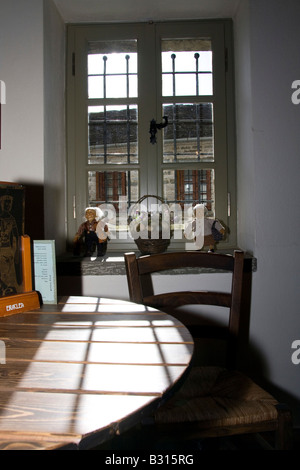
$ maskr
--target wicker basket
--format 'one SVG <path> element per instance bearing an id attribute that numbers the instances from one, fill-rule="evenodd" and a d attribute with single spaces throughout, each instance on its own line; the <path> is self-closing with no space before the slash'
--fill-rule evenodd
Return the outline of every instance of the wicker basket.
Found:
<path id="1" fill-rule="evenodd" d="M 163 238 L 163 233 L 161 224 L 162 220 L 162 213 L 158 211 L 159 219 L 159 223 L 158 238 L 151 238 L 151 230 L 147 230 L 147 237 L 144 232 L 143 237 L 139 237 L 134 240 L 139 250 L 143 254 L 155 254 L 164 252 L 167 248 L 170 242 L 172 231 L 170 227 L 170 236 L 167 238 Z M 141 213 L 139 210 L 135 210 L 139 204 L 143 201 L 148 198 L 155 198 L 167 207 L 168 207 L 168 214 L 170 226 L 171 228 L 171 219 L 169 209 L 169 207 L 165 205 L 165 201 L 158 196 L 150 195 L 145 195 L 138 200 L 136 204 L 135 203 L 131 210 L 128 219 L 128 224 L 136 220 L 137 228 L 142 221 L 138 219 L 141 217 Z M 144 213 L 144 218 L 147 217 L 145 222 L 149 229 L 149 222 L 151 225 L 151 213 L 147 212 L 148 213 Z"/>

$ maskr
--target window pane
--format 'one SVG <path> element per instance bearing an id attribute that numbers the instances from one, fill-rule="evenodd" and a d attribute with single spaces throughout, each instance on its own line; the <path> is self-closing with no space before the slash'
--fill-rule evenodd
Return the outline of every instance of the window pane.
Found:
<path id="1" fill-rule="evenodd" d="M 88 62 L 88 97 L 101 99 L 106 98 L 122 98 L 137 97 L 137 40 L 128 40 L 126 41 L 106 41 L 94 42 L 89 44 Z"/>
<path id="2" fill-rule="evenodd" d="M 163 105 L 163 116 L 168 116 L 168 126 L 164 127 L 163 140 L 163 159 L 164 163 L 192 162 L 214 162 L 214 156 L 213 116 L 213 107 L 212 103 L 188 103 L 184 104 Z"/>
<path id="3" fill-rule="evenodd" d="M 88 164 L 130 164 L 138 162 L 137 147 L 137 106 L 133 105 L 122 105 L 118 106 L 90 106 L 88 109 Z"/>
<path id="4" fill-rule="evenodd" d="M 187 39 L 183 40 L 162 40 L 162 90 L 163 96 L 213 95 L 213 80 L 212 57 L 211 42 L 207 39 Z"/>
<path id="5" fill-rule="evenodd" d="M 170 170 L 163 170 L 163 194 L 168 203 L 178 203 L 182 205 L 187 204 L 195 204 L 200 203 L 205 204 L 208 211 L 208 214 L 214 216 L 215 212 L 215 193 L 214 170 L 210 169 L 204 170 Z"/>
<path id="6" fill-rule="evenodd" d="M 138 178 L 139 176 L 138 171 L 89 171 L 88 174 L 89 201 L 89 205 L 112 204 L 115 206 L 116 212 L 118 212 L 120 199 L 122 197 L 126 197 L 129 206 L 138 200 L 138 193 L 139 183 Z"/>

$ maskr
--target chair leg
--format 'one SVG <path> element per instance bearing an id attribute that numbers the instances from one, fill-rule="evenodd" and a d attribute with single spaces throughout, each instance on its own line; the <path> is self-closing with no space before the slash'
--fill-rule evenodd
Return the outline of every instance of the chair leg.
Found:
<path id="1" fill-rule="evenodd" d="M 278 429 L 276 433 L 276 443 L 275 441 L 276 450 L 292 450 L 293 446 L 293 434 L 292 417 L 290 409 L 284 404 L 279 404 L 276 406 L 278 413 Z"/>

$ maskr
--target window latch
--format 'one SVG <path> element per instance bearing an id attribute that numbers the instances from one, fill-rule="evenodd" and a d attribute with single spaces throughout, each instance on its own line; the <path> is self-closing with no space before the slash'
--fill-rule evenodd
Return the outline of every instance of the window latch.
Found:
<path id="1" fill-rule="evenodd" d="M 229 192 L 227 195 L 227 203 L 228 217 L 232 216 L 231 215 L 231 195 Z"/>
<path id="2" fill-rule="evenodd" d="M 164 123 L 157 124 L 155 120 L 153 119 L 151 120 L 150 125 L 150 132 L 149 130 L 150 136 L 150 142 L 151 144 L 155 144 L 157 141 L 156 142 L 156 137 L 157 129 L 159 129 L 159 130 L 167 126 L 168 124 L 168 118 L 167 116 L 163 116 Z"/>
<path id="3" fill-rule="evenodd" d="M 73 218 L 76 219 L 76 197 L 77 196 L 73 195 Z"/>

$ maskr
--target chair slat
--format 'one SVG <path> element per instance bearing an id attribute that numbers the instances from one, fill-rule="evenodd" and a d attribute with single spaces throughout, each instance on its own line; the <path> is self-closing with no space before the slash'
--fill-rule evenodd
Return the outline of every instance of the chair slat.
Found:
<path id="1" fill-rule="evenodd" d="M 166 307 L 178 307 L 186 305 L 212 305 L 226 307 L 230 308 L 231 304 L 231 295 L 227 293 L 219 292 L 197 291 L 181 291 L 179 292 L 175 292 L 160 294 L 149 296 L 144 297 L 143 301 L 145 304 L 162 310 Z"/>
<path id="2" fill-rule="evenodd" d="M 165 270 L 183 268 L 181 267 L 194 268 L 208 268 L 219 269 L 229 271 L 233 271 L 234 267 L 234 259 L 231 255 L 212 253 L 189 251 L 184 252 L 180 252 L 180 257 L 178 252 L 168 253 L 163 253 L 155 255 L 151 255 L 143 256 L 138 259 L 138 270 L 140 275 L 147 273 L 159 272 Z"/>

